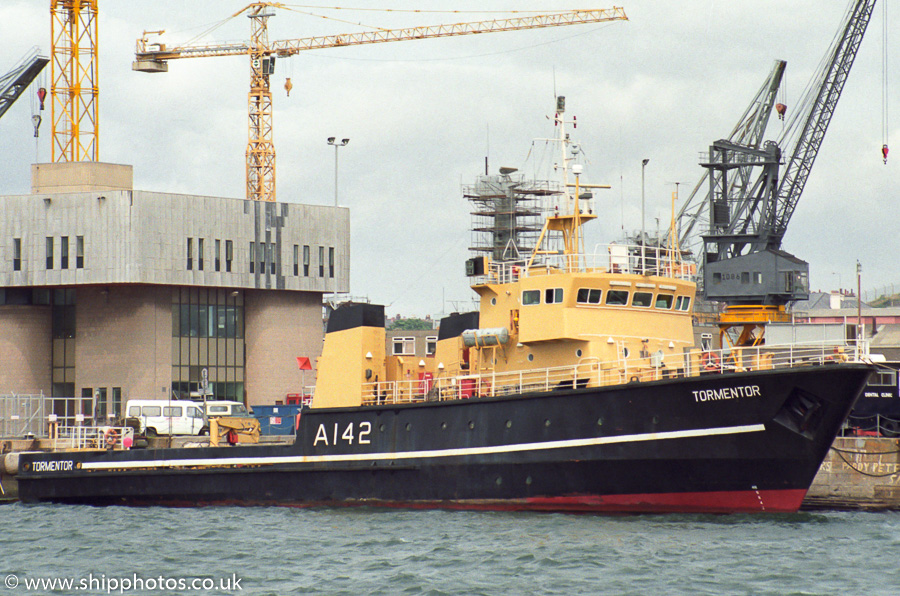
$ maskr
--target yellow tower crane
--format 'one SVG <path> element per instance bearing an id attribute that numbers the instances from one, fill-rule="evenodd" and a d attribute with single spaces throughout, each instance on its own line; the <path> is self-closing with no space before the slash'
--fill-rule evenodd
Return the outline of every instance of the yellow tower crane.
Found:
<path id="1" fill-rule="evenodd" d="M 52 158 L 53 162 L 86 161 L 98 161 L 99 155 L 97 21 L 97 0 L 51 0 L 51 50 Z"/>
<path id="2" fill-rule="evenodd" d="M 149 41 L 148 36 L 164 31 L 146 31 L 137 43 L 133 70 L 154 73 L 168 71 L 168 60 L 185 58 L 242 55 L 249 55 L 251 68 L 249 100 L 249 139 L 246 156 L 247 199 L 269 201 L 275 201 L 275 152 L 272 136 L 272 98 L 268 79 L 274 72 L 275 58 L 291 56 L 306 50 L 379 43 L 519 30 L 620 20 L 627 20 L 624 10 L 618 7 L 601 10 L 576 10 L 560 13 L 463 23 L 407 28 L 389 29 L 270 42 L 268 38 L 268 20 L 273 14 L 270 9 L 285 7 L 277 2 L 255 2 L 235 13 L 233 18 L 246 12 L 251 22 L 250 42 L 166 47 L 163 43 Z"/>

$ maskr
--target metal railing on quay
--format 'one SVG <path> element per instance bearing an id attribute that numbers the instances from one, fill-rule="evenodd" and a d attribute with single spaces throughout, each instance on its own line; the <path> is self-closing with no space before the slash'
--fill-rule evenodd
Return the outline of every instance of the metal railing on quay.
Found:
<path id="1" fill-rule="evenodd" d="M 875 437 L 900 438 L 900 420 L 879 414 L 875 414 L 868 416 L 849 416 L 841 430 L 840 436 L 845 437 Z"/>
<path id="2" fill-rule="evenodd" d="M 668 379 L 823 365 L 864 360 L 864 354 L 858 354 L 854 345 L 828 343 L 802 344 L 797 343 L 707 351 L 695 349 L 680 354 L 642 353 L 637 356 L 602 362 L 596 359 L 584 359 L 575 365 L 504 372 L 494 371 L 453 376 L 364 383 L 362 387 L 363 404 L 400 404 L 427 401 L 438 401 L 546 392 L 564 389 L 611 386 Z"/>

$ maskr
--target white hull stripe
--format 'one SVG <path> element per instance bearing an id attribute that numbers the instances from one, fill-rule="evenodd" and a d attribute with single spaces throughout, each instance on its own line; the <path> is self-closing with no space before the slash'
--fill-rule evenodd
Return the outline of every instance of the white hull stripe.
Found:
<path id="1" fill-rule="evenodd" d="M 639 442 L 727 435 L 765 431 L 763 424 L 737 426 L 615 436 L 493 446 L 416 451 L 322 455 L 218 458 L 174 459 L 116 462 L 84 462 L 80 469 L 87 470 L 165 468 L 212 467 L 339 462 L 420 459 L 507 453 Z"/>

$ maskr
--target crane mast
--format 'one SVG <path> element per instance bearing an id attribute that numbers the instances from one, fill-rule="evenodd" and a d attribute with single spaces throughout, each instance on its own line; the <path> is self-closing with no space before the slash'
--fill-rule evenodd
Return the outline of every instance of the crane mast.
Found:
<path id="1" fill-rule="evenodd" d="M 781 245 L 786 229 L 812 168 L 871 17 L 876 0 L 856 0 L 851 6 L 826 60 L 811 86 L 815 96 L 807 112 L 797 114 L 788 128 L 792 130 L 797 122 L 803 122 L 782 178 L 778 172 L 783 158 L 778 141 L 766 141 L 762 147 L 723 140 L 712 143 L 706 164 L 709 183 L 706 206 L 709 217 L 709 229 L 703 236 L 703 294 L 706 299 L 724 302 L 728 307 L 720 321 L 720 334 L 736 345 L 755 345 L 763 342 L 764 327 L 767 322 L 786 320 L 785 304 L 808 297 L 808 263 L 782 250 Z M 748 186 L 732 183 L 733 172 L 748 174 L 751 169 L 760 172 L 755 182 Z M 738 339 L 728 336 L 732 329 L 741 329 Z"/>
<path id="2" fill-rule="evenodd" d="M 247 199 L 275 201 L 275 150 L 273 140 L 272 98 L 268 79 L 274 73 L 275 57 L 287 57 L 308 50 L 423 39 L 593 23 L 627 19 L 624 10 L 618 7 L 600 10 L 575 10 L 561 13 L 443 25 L 390 29 L 269 42 L 267 21 L 273 14 L 268 10 L 283 5 L 273 2 L 254 2 L 232 16 L 247 12 L 251 22 L 251 37 L 249 43 L 204 44 L 167 47 L 164 43 L 150 42 L 147 35 L 163 31 L 147 32 L 137 41 L 133 70 L 152 73 L 167 72 L 169 60 L 186 58 L 246 55 L 250 56 L 251 78 L 248 107 L 249 129 L 246 157 Z"/>

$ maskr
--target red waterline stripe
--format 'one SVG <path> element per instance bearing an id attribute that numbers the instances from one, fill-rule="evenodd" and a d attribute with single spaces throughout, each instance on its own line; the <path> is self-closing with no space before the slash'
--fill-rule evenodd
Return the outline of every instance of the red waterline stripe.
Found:
<path id="1" fill-rule="evenodd" d="M 165 499 L 126 499 L 132 504 L 184 507 L 209 506 L 280 506 L 306 508 L 319 507 L 363 507 L 428 510 L 433 509 L 495 511 L 533 511 L 587 513 L 749 513 L 757 512 L 790 513 L 797 512 L 806 493 L 806 489 L 785 489 L 781 490 L 761 490 L 611 495 L 587 495 L 500 500 L 426 501 L 392 501 L 368 500 L 291 502 L 260 500 L 220 499 L 201 500 Z"/>

